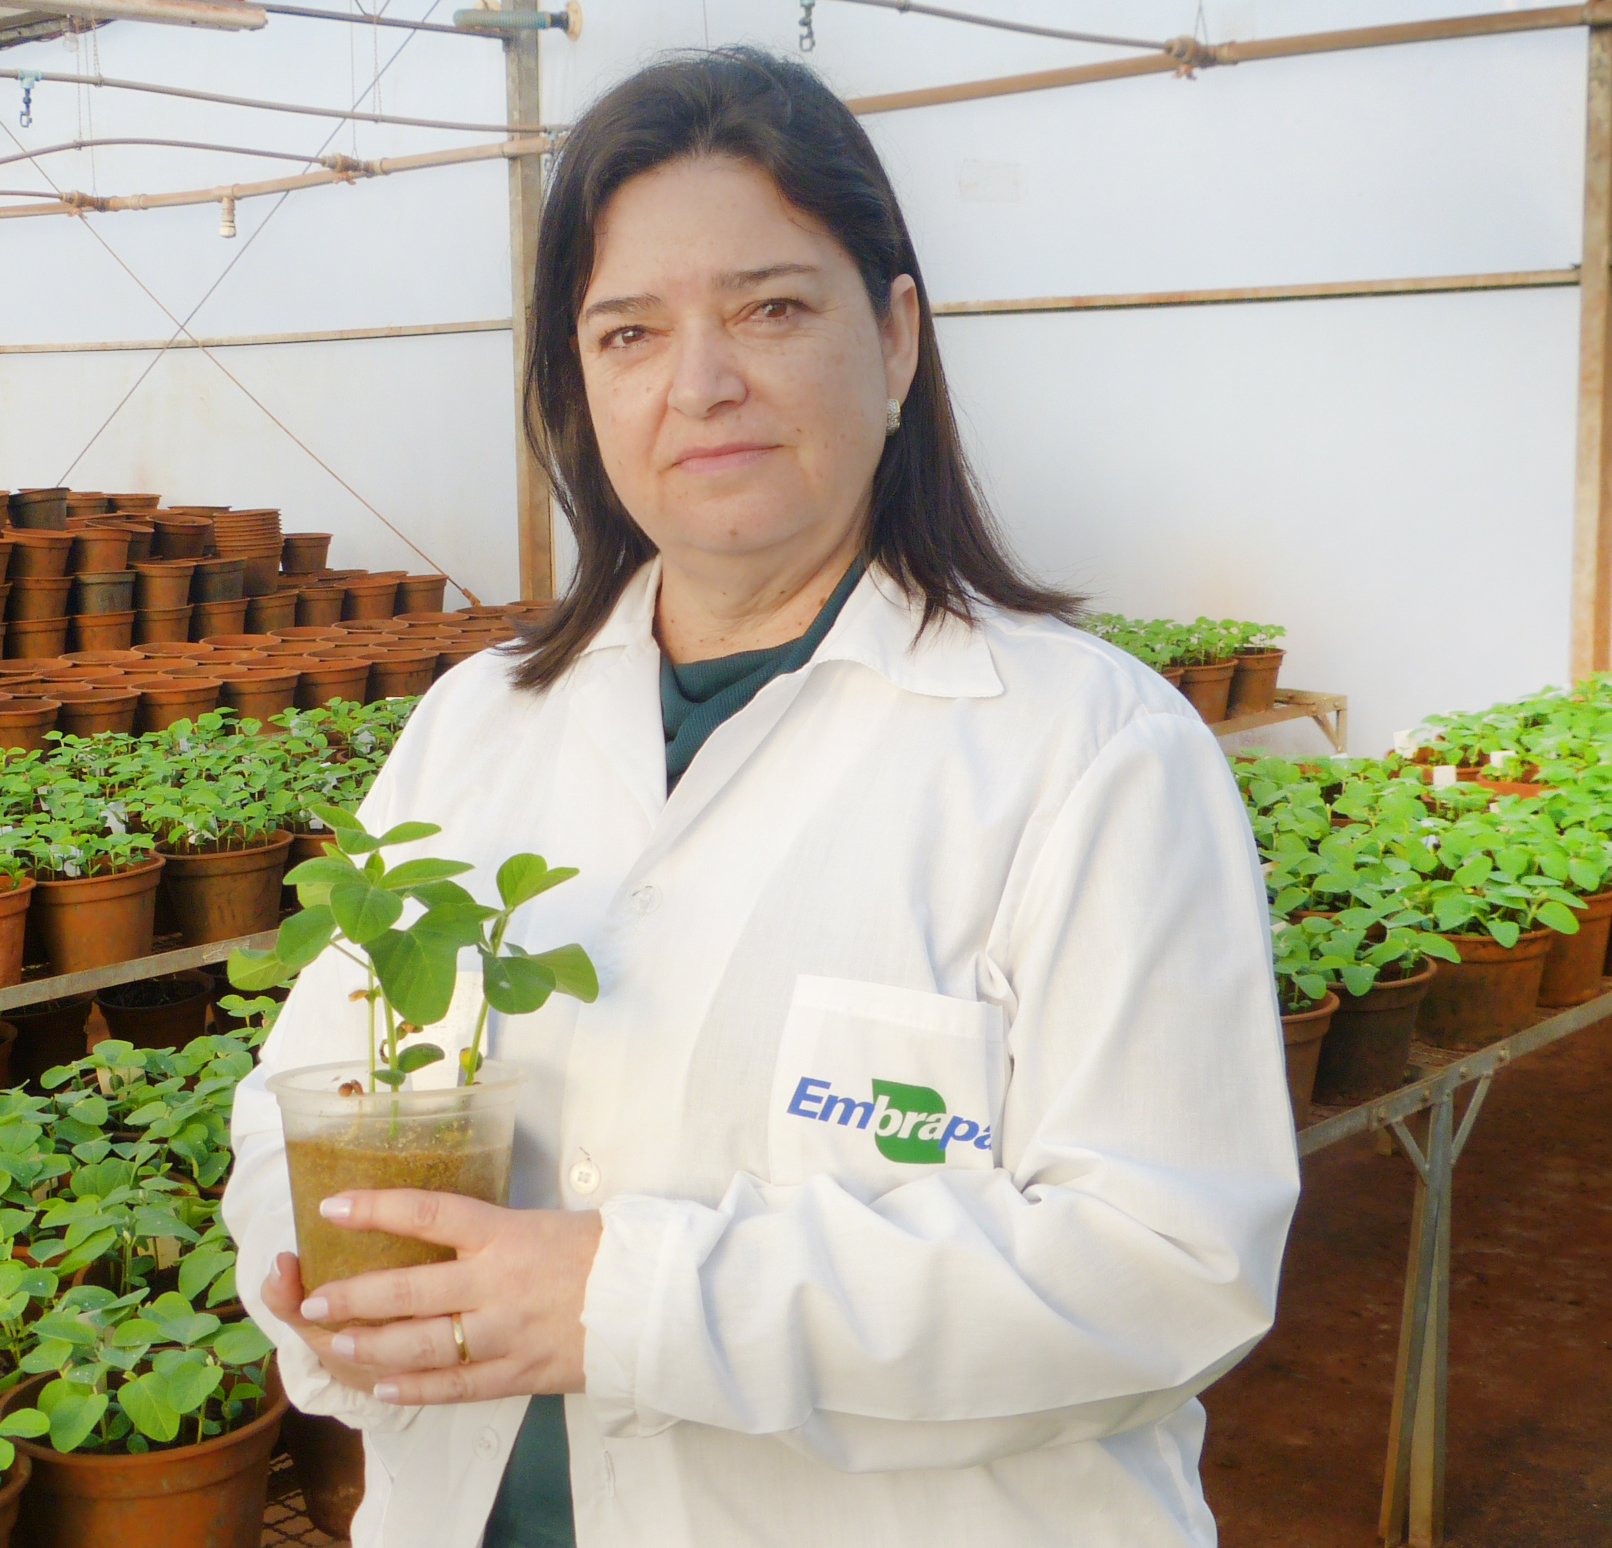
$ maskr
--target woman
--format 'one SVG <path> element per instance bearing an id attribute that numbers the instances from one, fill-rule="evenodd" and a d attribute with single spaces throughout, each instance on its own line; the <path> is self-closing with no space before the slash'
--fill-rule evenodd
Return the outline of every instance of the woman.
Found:
<path id="1" fill-rule="evenodd" d="M 455 1246 L 457 1261 L 305 1289 L 298 1278 L 278 1117 L 261 1081 L 275 1069 L 351 1056 L 365 1035 L 346 965 L 330 953 L 304 973 L 236 1106 L 237 1168 L 225 1203 L 250 1311 L 276 1339 L 293 1401 L 364 1429 L 368 1490 L 353 1533 L 360 1548 L 986 1543 L 1146 1548 L 1214 1542 L 1196 1474 L 1205 1416 L 1195 1397 L 1267 1331 L 1297 1181 L 1261 882 L 1241 806 L 1217 745 L 1176 691 L 1072 626 L 1075 601 L 1024 579 L 984 518 L 959 447 L 916 259 L 888 181 L 855 119 L 801 67 L 740 49 L 657 65 L 616 88 L 579 122 L 558 162 L 538 257 L 530 419 L 580 547 L 576 583 L 515 659 L 484 653 L 448 675 L 421 703 L 363 810 L 367 823 L 439 822 L 431 850 L 475 862 L 482 889 L 508 853 L 531 849 L 582 873 L 519 915 L 528 945 L 580 938 L 600 971 L 597 1003 L 561 1000 L 494 1026 L 495 1053 L 530 1066 L 510 1209 L 425 1193 L 351 1193 L 325 1202 L 327 1217 Z"/>

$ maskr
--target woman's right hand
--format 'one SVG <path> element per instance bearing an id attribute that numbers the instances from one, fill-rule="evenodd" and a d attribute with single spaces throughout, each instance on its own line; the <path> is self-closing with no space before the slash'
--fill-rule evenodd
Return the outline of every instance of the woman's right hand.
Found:
<path id="1" fill-rule="evenodd" d="M 300 1275 L 300 1261 L 293 1253 L 280 1253 L 262 1286 L 262 1295 L 268 1310 L 294 1330 L 312 1350 L 325 1370 L 344 1385 L 368 1394 L 382 1374 L 378 1369 L 345 1360 L 332 1353 L 331 1346 L 334 1332 L 303 1318 L 300 1309 L 305 1297 Z"/>

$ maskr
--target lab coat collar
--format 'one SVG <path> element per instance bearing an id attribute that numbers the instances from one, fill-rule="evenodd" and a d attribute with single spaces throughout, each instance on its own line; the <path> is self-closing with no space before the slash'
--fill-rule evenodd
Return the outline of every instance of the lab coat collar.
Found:
<path id="1" fill-rule="evenodd" d="M 806 670 L 834 661 L 861 663 L 905 691 L 941 698 L 990 698 L 1004 691 L 983 631 L 947 615 L 919 635 L 923 606 L 908 599 L 884 569 L 871 567 L 854 591 Z M 658 556 L 633 575 L 609 618 L 584 649 L 583 655 L 607 649 L 623 649 L 630 658 L 646 648 L 659 654 L 652 632 L 662 564 Z"/>

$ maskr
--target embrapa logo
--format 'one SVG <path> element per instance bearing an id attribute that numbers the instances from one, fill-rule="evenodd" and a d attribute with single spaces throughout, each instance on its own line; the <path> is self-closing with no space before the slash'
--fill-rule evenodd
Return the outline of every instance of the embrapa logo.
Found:
<path id="1" fill-rule="evenodd" d="M 973 1120 L 949 1114 L 944 1098 L 934 1089 L 874 1079 L 871 1100 L 833 1093 L 830 1080 L 802 1077 L 787 1107 L 787 1113 L 810 1120 L 872 1130 L 877 1149 L 888 1160 L 912 1164 L 944 1164 L 948 1145 L 970 1143 L 977 1149 L 990 1150 L 991 1130 Z"/>

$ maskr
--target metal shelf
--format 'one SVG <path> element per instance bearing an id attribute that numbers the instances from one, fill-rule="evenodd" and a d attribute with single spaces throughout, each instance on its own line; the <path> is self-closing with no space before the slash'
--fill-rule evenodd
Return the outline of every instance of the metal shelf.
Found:
<path id="1" fill-rule="evenodd" d="M 1278 688 L 1275 697 L 1275 706 L 1270 710 L 1213 723 L 1211 730 L 1219 738 L 1280 723 L 1308 719 L 1317 725 L 1337 753 L 1345 752 L 1347 737 L 1347 695 Z"/>
<path id="2" fill-rule="evenodd" d="M 236 948 L 265 949 L 273 945 L 277 932 L 271 931 L 196 946 L 171 948 L 137 959 L 57 976 L 30 979 L 13 986 L 0 988 L 0 1018 L 11 1009 L 66 998 L 120 984 L 160 976 L 224 961 Z"/>

